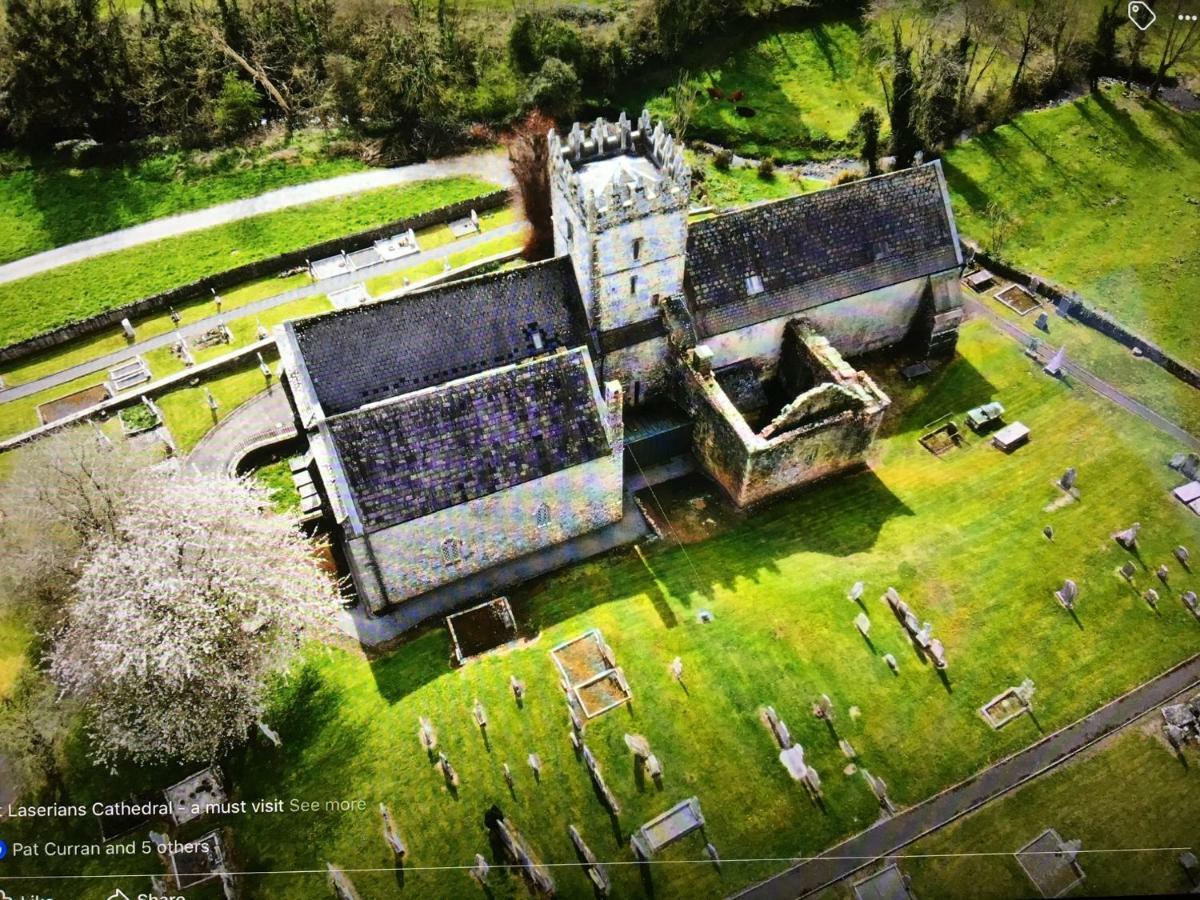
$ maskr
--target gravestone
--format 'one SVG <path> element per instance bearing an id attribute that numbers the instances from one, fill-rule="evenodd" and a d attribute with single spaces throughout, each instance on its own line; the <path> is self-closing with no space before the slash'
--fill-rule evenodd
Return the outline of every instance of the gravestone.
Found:
<path id="1" fill-rule="evenodd" d="M 1048 324 L 1049 321 L 1047 312 L 1041 312 L 1035 321 L 1035 327 L 1044 332 L 1048 333 L 1049 329 Z"/>
<path id="2" fill-rule="evenodd" d="M 1013 689 L 1014 694 L 1023 707 L 1029 708 L 1032 702 L 1032 698 L 1035 692 L 1035 683 L 1030 679 L 1026 678 L 1022 683 Z"/>
<path id="3" fill-rule="evenodd" d="M 1190 554 L 1186 547 L 1181 545 L 1176 547 L 1173 552 L 1176 558 L 1182 566 L 1187 567 L 1190 559 Z"/>
<path id="4" fill-rule="evenodd" d="M 848 599 L 855 602 L 859 601 L 863 594 L 865 589 L 865 584 L 861 581 L 857 581 L 852 586 L 848 594 Z"/>
<path id="5" fill-rule="evenodd" d="M 869 617 L 864 613 L 860 612 L 853 622 L 864 638 L 869 637 L 869 635 L 871 624 Z"/>
<path id="6" fill-rule="evenodd" d="M 573 706 L 569 706 L 569 713 L 573 731 L 582 735 L 584 728 L 584 723 L 578 712 Z"/>
<path id="7" fill-rule="evenodd" d="M 677 656 L 672 662 L 670 667 L 672 676 L 677 682 L 681 682 L 683 673 L 683 664 L 681 658 Z"/>
<path id="8" fill-rule="evenodd" d="M 504 763 L 502 766 L 502 772 L 504 780 L 510 789 L 514 786 L 514 776 L 508 764 Z"/>
<path id="9" fill-rule="evenodd" d="M 711 842 L 706 844 L 704 850 L 709 859 L 719 868 L 721 861 L 717 850 Z"/>
<path id="10" fill-rule="evenodd" d="M 125 337 L 129 340 L 132 341 L 136 339 L 136 334 L 133 326 L 128 318 L 122 318 L 120 323 Z"/>
<path id="11" fill-rule="evenodd" d="M 1120 568 L 1120 573 L 1126 580 L 1131 582 L 1135 574 L 1136 570 L 1132 562 L 1126 561 Z"/>
<path id="12" fill-rule="evenodd" d="M 526 689 L 523 681 L 515 677 L 517 676 L 510 676 L 510 685 L 516 700 L 521 702 L 524 698 Z"/>
<path id="13" fill-rule="evenodd" d="M 402 859 L 407 854 L 407 847 L 399 834 L 389 809 L 385 804 L 381 803 L 379 807 L 383 824 L 385 841 L 392 850 L 395 856 Z"/>
<path id="14" fill-rule="evenodd" d="M 1123 547 L 1128 550 L 1133 550 L 1137 545 L 1137 537 L 1140 530 L 1140 523 L 1135 522 L 1131 527 L 1115 534 L 1114 539 Z"/>
<path id="15" fill-rule="evenodd" d="M 447 784 L 454 786 L 458 786 L 459 780 L 456 772 L 445 753 L 439 753 L 439 764 Z"/>
<path id="16" fill-rule="evenodd" d="M 807 767 L 804 761 L 804 752 L 802 746 L 797 743 L 779 752 L 779 759 L 794 780 L 803 781 L 807 773 Z"/>
<path id="17" fill-rule="evenodd" d="M 821 791 L 822 784 L 818 773 L 813 767 L 808 766 L 805 775 L 805 781 L 810 790 L 817 796 L 821 796 L 822 790 Z"/>
<path id="18" fill-rule="evenodd" d="M 856 751 L 847 739 L 839 739 L 839 748 L 847 758 L 852 759 L 856 758 Z"/>
<path id="19" fill-rule="evenodd" d="M 1191 591 L 1183 592 L 1182 599 L 1186 607 L 1195 614 L 1200 615 L 1200 603 L 1198 603 L 1196 592 Z"/>
<path id="20" fill-rule="evenodd" d="M 651 749 L 648 741 L 644 736 L 640 735 L 626 733 L 624 736 L 624 742 L 631 752 L 637 757 L 641 759 L 647 759 L 651 754 Z"/>
<path id="21" fill-rule="evenodd" d="M 1143 596 L 1146 601 L 1153 609 L 1157 610 L 1158 606 L 1159 598 L 1157 591 L 1152 588 L 1146 590 Z"/>
<path id="22" fill-rule="evenodd" d="M 1057 378 L 1065 369 L 1066 359 L 1065 344 L 1053 356 L 1047 364 L 1043 367 L 1043 371 L 1047 374 Z"/>
<path id="23" fill-rule="evenodd" d="M 834 708 L 832 700 L 826 695 L 822 694 L 813 705 L 813 714 L 819 719 L 828 721 L 832 721 L 834 717 Z"/>
<path id="24" fill-rule="evenodd" d="M 1157 567 L 1156 571 L 1156 575 L 1163 584 L 1167 585 L 1169 578 L 1169 571 L 1166 565 L 1162 564 Z"/>
<path id="25" fill-rule="evenodd" d="M 1062 489 L 1069 492 L 1074 488 L 1077 477 L 1077 470 L 1073 467 L 1066 470 L 1059 480 L 1059 484 Z"/>
<path id="26" fill-rule="evenodd" d="M 481 730 L 486 730 L 488 723 L 486 712 L 480 701 L 476 698 L 474 702 L 473 711 L 473 717 L 476 723 Z"/>
<path id="27" fill-rule="evenodd" d="M 475 864 L 470 870 L 470 875 L 483 886 L 487 884 L 490 867 L 486 860 L 482 855 L 477 853 L 475 856 Z"/>
<path id="28" fill-rule="evenodd" d="M 360 900 L 359 894 L 345 872 L 331 863 L 327 863 L 328 874 L 336 897 L 340 900 Z"/>
<path id="29" fill-rule="evenodd" d="M 1054 530 L 1052 526 L 1046 525 L 1043 529 L 1043 534 L 1048 540 L 1053 541 L 1054 537 Z"/>
<path id="30" fill-rule="evenodd" d="M 435 749 L 437 745 L 437 739 L 436 732 L 430 720 L 424 717 L 420 717 L 419 738 L 423 748 L 427 751 L 431 751 Z"/>
<path id="31" fill-rule="evenodd" d="M 769 706 L 765 708 L 764 713 L 768 726 L 771 730 L 777 742 L 782 749 L 788 749 L 792 744 L 792 739 L 786 725 L 779 717 L 773 707 Z"/>
<path id="32" fill-rule="evenodd" d="M 945 655 L 945 650 L 941 641 L 935 638 L 931 640 L 929 647 L 929 651 L 934 660 L 936 668 L 940 670 L 946 669 L 948 665 Z"/>
<path id="33" fill-rule="evenodd" d="M 662 766 L 659 760 L 654 754 L 650 754 L 645 760 L 646 773 L 653 779 L 657 780 L 662 777 Z"/>
<path id="34" fill-rule="evenodd" d="M 894 655 L 888 652 L 883 658 L 889 667 L 894 672 L 898 672 L 898 663 Z"/>
<path id="35" fill-rule="evenodd" d="M 539 755 L 536 753 L 530 753 L 527 758 L 527 763 L 533 772 L 536 779 L 540 780 L 542 765 Z"/>
<path id="36" fill-rule="evenodd" d="M 1060 604 L 1067 610 L 1073 610 L 1075 605 L 1078 594 L 1078 590 L 1075 582 L 1070 579 L 1065 579 L 1063 586 L 1059 590 L 1055 591 L 1055 596 Z"/>

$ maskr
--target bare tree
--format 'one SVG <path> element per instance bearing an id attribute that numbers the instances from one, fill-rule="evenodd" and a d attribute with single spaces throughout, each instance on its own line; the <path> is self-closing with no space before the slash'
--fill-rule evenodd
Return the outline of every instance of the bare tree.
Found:
<path id="1" fill-rule="evenodd" d="M 989 0 L 967 0 L 962 5 L 963 17 L 960 41 L 965 44 L 964 72 L 958 102 L 959 115 L 966 122 L 969 118 L 969 108 L 978 87 L 1000 53 L 999 45 L 994 40 L 989 41 L 981 59 L 980 53 L 989 36 L 1000 32 L 1001 18 Z"/>
<path id="2" fill-rule="evenodd" d="M 507 141 L 508 156 L 526 219 L 530 228 L 523 254 L 525 259 L 531 261 L 548 258 L 554 251 L 549 164 L 548 132 L 554 127 L 553 121 L 536 110 L 526 116 Z"/>
<path id="3" fill-rule="evenodd" d="M 675 84 L 670 91 L 671 109 L 669 126 L 671 131 L 678 142 L 682 144 L 695 111 L 699 95 L 699 89 L 691 80 L 690 73 L 686 70 L 682 70 Z"/>
<path id="4" fill-rule="evenodd" d="M 1161 89 L 1168 70 L 1200 45 L 1200 20 L 1192 19 L 1185 23 L 1181 17 L 1185 8 L 1192 8 L 1192 4 L 1186 4 L 1181 0 L 1175 0 L 1174 7 L 1162 15 L 1166 19 L 1167 31 L 1163 45 L 1163 49 L 1155 74 L 1150 93 L 1151 98 L 1157 98 Z"/>
<path id="5" fill-rule="evenodd" d="M 1048 12 L 1048 6 L 1041 0 L 1020 0 L 1014 12 L 1011 22 L 1018 50 L 1015 71 L 1010 87 L 1010 96 L 1016 99 L 1019 93 L 1021 82 L 1032 53 L 1042 37 Z"/>
<path id="6" fill-rule="evenodd" d="M 304 637 L 327 628 L 337 600 L 336 587 L 317 566 L 312 546 L 287 519 L 267 513 L 270 504 L 263 490 L 227 478 L 158 472 L 147 472 L 116 518 L 111 532 L 100 534 L 84 551 L 80 576 L 49 655 L 51 675 L 67 694 L 81 700 L 94 758 L 106 764 L 123 757 L 144 764 L 174 759 L 209 760 L 241 743 L 264 712 L 272 676 L 285 670 Z"/>

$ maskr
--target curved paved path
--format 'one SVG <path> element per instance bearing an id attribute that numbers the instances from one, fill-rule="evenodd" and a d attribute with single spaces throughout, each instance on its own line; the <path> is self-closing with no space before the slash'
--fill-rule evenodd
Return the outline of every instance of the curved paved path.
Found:
<path id="1" fill-rule="evenodd" d="M 296 435 L 291 410 L 282 388 L 277 383 L 239 406 L 205 435 L 187 457 L 187 462 L 203 474 L 221 475 L 229 474 L 229 466 L 245 450 L 263 440 L 277 438 L 281 440 Z"/>
<path id="2" fill-rule="evenodd" d="M 152 221 L 22 258 L 0 266 L 0 283 L 12 281 L 95 256 L 293 206 L 416 181 L 460 175 L 473 175 L 508 188 L 514 183 L 504 151 L 489 151 L 451 157 L 396 168 L 371 170 L 278 189 L 256 196 Z"/>
<path id="3" fill-rule="evenodd" d="M 1200 684 L 1200 654 L 1184 662 L 1073 723 L 993 765 L 960 784 L 880 822 L 832 848 L 736 895 L 753 900 L 804 897 L 845 878 L 879 859 L 894 854 L 902 848 L 1060 764 L 1143 715 Z"/>

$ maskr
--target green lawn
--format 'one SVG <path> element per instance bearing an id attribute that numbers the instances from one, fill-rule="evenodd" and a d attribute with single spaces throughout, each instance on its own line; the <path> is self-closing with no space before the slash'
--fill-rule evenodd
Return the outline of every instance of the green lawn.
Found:
<path id="1" fill-rule="evenodd" d="M 0 611 L 0 702 L 6 698 L 24 664 L 26 650 L 31 640 L 30 633 L 18 616 L 11 610 Z"/>
<path id="2" fill-rule="evenodd" d="M 1200 848 L 1200 754 L 1190 749 L 1182 762 L 1161 737 L 1161 718 L 1157 713 L 1106 741 L 1086 755 L 905 849 L 899 863 L 902 871 L 911 876 L 914 895 L 929 900 L 957 898 L 970 886 L 972 898 L 1009 898 L 1036 895 L 1033 884 L 1012 853 L 1052 826 L 1064 840 L 1081 839 L 1084 852 L 1078 859 L 1087 881 L 1071 894 L 1115 896 L 1186 894 L 1192 887 L 1178 861 L 1179 850 L 1154 850 L 1136 853 L 1118 851 L 1145 848 Z M 849 884 L 825 893 L 826 898 L 853 896 Z"/>
<path id="3" fill-rule="evenodd" d="M 1195 235 L 1200 227 L 1200 201 L 1193 186 L 1200 182 L 1200 113 L 1184 114 L 1164 105 L 1124 97 L 1114 90 L 1055 109 L 1026 113 L 1011 123 L 954 149 L 946 157 L 945 168 L 961 232 L 985 244 L 990 236 L 986 210 L 991 202 L 1001 205 L 1016 223 L 1001 252 L 1016 264 L 1079 292 L 1090 305 L 1109 311 L 1121 322 L 1193 365 L 1200 365 L 1200 350 L 1191 298 L 1200 295 L 1200 262 Z"/>
<path id="4" fill-rule="evenodd" d="M 75 379 L 69 382 L 36 393 L 20 399 L 0 403 L 0 438 L 10 437 L 38 427 L 41 423 L 36 410 L 39 405 L 102 383 L 106 380 L 102 373 L 93 373 Z"/>
<path id="5" fill-rule="evenodd" d="M 1198 625 L 1174 597 L 1153 612 L 1115 574 L 1126 555 L 1108 535 L 1135 520 L 1142 522 L 1141 563 L 1153 569 L 1179 543 L 1200 546 L 1200 522 L 1167 495 L 1175 476 L 1162 463 L 1177 447 L 1146 425 L 1099 399 L 1043 376 L 1013 343 L 979 321 L 964 329 L 960 359 L 922 382 L 905 383 L 890 366 L 878 372 L 897 402 L 868 472 L 831 481 L 742 518 L 709 508 L 722 527 L 684 553 L 666 541 L 581 564 L 510 593 L 518 614 L 538 640 L 449 670 L 446 632 L 427 630 L 378 660 L 337 648 L 313 648 L 307 676 L 290 680 L 291 712 L 270 717 L 284 739 L 280 752 L 254 748 L 227 763 L 237 797 L 361 798 L 366 812 L 229 817 L 239 861 L 248 869 L 320 869 L 326 861 L 357 868 L 389 866 L 374 804 L 388 802 L 410 844 L 409 871 L 356 874 L 365 897 L 413 896 L 457 897 L 472 889 L 465 873 L 422 868 L 469 864 L 476 851 L 491 856 L 481 817 L 498 803 L 550 863 L 575 860 L 565 827 L 574 822 L 600 857 L 629 862 L 628 833 L 685 796 L 698 795 L 725 866 L 677 863 L 703 857 L 697 836 L 667 850 L 651 872 L 620 864 L 610 870 L 620 895 L 640 894 L 648 877 L 657 899 L 723 895 L 784 865 L 733 861 L 808 854 L 875 821 L 877 806 L 861 777 L 848 774 L 832 734 L 807 711 L 816 694 L 828 693 L 837 707 L 836 729 L 859 751 L 858 763 L 886 779 L 898 804 L 913 803 L 1070 721 L 1196 651 Z M 623 807 L 615 822 L 603 810 L 569 744 L 566 709 L 547 650 L 590 627 L 602 628 L 632 686 L 634 703 L 590 722 L 586 735 Z M 981 442 L 937 459 L 916 444 L 925 423 L 994 398 L 1032 429 L 1032 442 L 1008 457 Z M 815 807 L 786 774 L 757 715 L 761 704 L 774 703 L 825 782 L 825 808 Z M 878 597 L 893 584 L 945 642 L 950 662 L 948 686 L 920 659 Z M 975 711 L 983 701 L 1026 676 L 1037 682 L 1036 715 L 993 733 Z M 171 773 L 110 774 L 78 768 L 71 773 L 73 795 L 107 797 L 166 782 Z M 416 734 L 419 715 L 430 715 L 462 782 L 457 798 L 450 795 L 418 746 Z M 320 875 L 246 880 L 247 897 L 310 897 L 323 890 Z M 663 791 L 636 778 L 622 734 L 646 734 L 665 769 Z M 865 580 L 873 646 L 865 644 L 851 623 L 859 609 L 844 593 L 855 580 Z M 1069 465 L 1078 466 L 1082 502 L 1047 511 L 1062 494 L 1052 482 Z M 1079 624 L 1058 607 L 1050 592 L 1066 576 L 1080 584 Z M 555 868 L 561 896 L 586 896 L 586 882 L 577 870 Z M 490 751 L 469 718 L 476 696 L 489 710 Z M 518 711 L 506 685 L 511 673 L 527 681 L 528 701 Z M 544 764 L 542 784 L 535 784 L 522 761 L 536 750 Z M 493 869 L 496 896 L 519 895 L 509 876 Z M 674 656 L 684 659 L 686 692 L 668 674 Z M 515 798 L 500 778 L 502 761 L 516 772 Z M 57 840 L 92 827 L 83 823 L 55 826 Z M 84 872 L 115 871 L 118 861 L 86 862 Z M 665 500 L 678 516 L 692 508 L 683 495 Z M 1200 582 L 1172 567 L 1176 590 Z M 891 652 L 901 661 L 894 676 L 879 656 Z M 1040 534 L 1047 522 L 1057 528 L 1054 544 Z M 695 621 L 701 608 L 715 614 L 711 625 Z M 187 407 L 208 415 L 199 395 Z M 105 897 L 99 884 L 83 896 Z"/>
<path id="6" fill-rule="evenodd" d="M 179 454 L 186 455 L 212 427 L 243 403 L 264 390 L 266 383 L 255 359 L 251 358 L 248 362 L 229 372 L 205 379 L 200 385 L 176 388 L 156 398 L 168 428 L 174 438 Z M 219 407 L 214 416 L 208 405 L 206 389 L 217 399 Z M 272 366 L 277 358 L 277 353 L 264 354 L 264 360 Z M 280 390 L 276 379 L 272 378 L 273 390 Z"/>
<path id="7" fill-rule="evenodd" d="M 292 477 L 288 459 L 282 459 L 259 468 L 254 473 L 254 480 L 269 492 L 276 512 L 298 515 L 300 510 L 300 497 Z"/>
<path id="8" fill-rule="evenodd" d="M 490 191 L 494 186 L 473 177 L 453 177 L 410 184 L 278 211 L 86 260 L 0 286 L 0 345 L 11 343 L 50 329 L 238 265 L 415 214 Z"/>
<path id="9" fill-rule="evenodd" d="M 857 21 L 832 19 L 813 24 L 760 27 L 723 40 L 718 38 L 695 50 L 688 69 L 700 93 L 698 104 L 686 137 L 713 141 L 750 157 L 772 156 L 783 162 L 854 151 L 847 137 L 862 105 L 873 105 L 883 110 L 883 99 L 875 65 L 863 50 L 862 27 Z M 673 69 L 639 78 L 616 103 L 636 114 L 645 105 L 656 117 L 669 114 L 668 88 L 676 82 L 677 72 Z M 724 100 L 710 95 L 709 88 L 723 91 Z M 744 93 L 740 100 L 729 99 L 737 91 Z"/>
<path id="10" fill-rule="evenodd" d="M 311 139 L 297 138 L 296 146 L 254 151 L 238 148 L 202 154 L 168 153 L 124 164 L 79 168 L 50 159 L 29 159 L 9 153 L 6 162 L 13 169 L 0 178 L 0 263 L 158 218 L 251 196 L 284 186 L 332 177 L 366 168 L 356 159 L 324 159 Z"/>

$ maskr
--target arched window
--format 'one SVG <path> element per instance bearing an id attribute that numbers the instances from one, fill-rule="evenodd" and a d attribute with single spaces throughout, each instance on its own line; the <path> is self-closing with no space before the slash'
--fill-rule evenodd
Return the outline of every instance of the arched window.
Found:
<path id="1" fill-rule="evenodd" d="M 462 541 L 455 537 L 446 537 L 441 544 L 441 555 L 443 564 L 448 565 L 452 565 L 462 560 Z"/>
<path id="2" fill-rule="evenodd" d="M 547 504 L 543 502 L 536 508 L 535 515 L 535 520 L 536 524 L 539 529 L 545 528 L 549 526 L 551 522 L 551 513 L 550 508 Z"/>

